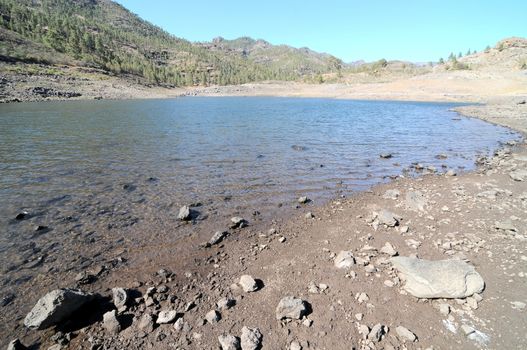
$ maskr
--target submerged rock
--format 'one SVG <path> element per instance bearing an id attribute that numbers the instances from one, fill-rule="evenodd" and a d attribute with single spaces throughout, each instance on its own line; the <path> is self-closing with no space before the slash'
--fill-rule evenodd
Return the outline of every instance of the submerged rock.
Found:
<path id="1" fill-rule="evenodd" d="M 74 312 L 86 303 L 90 301 L 95 297 L 92 294 L 86 293 L 80 290 L 70 289 L 58 289 L 50 292 L 38 300 L 36 304 L 24 319 L 24 325 L 29 328 L 34 329 L 45 329 L 57 324 L 66 319 Z"/>
<path id="2" fill-rule="evenodd" d="M 419 298 L 464 298 L 483 291 L 484 287 L 484 282 L 481 276 L 475 271 L 474 267 L 460 260 L 449 260 L 431 261 L 407 257 L 394 257 L 390 259 L 393 265 L 402 275 L 406 282 L 403 288 L 412 295 Z"/>

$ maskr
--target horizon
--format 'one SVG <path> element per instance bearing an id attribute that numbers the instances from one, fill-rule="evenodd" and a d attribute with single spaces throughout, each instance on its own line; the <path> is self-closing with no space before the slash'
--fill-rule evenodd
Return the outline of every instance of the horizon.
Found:
<path id="1" fill-rule="evenodd" d="M 264 40 L 274 45 L 287 45 L 298 48 L 306 47 L 318 52 L 328 53 L 349 63 L 361 60 L 369 62 L 381 59 L 408 61 L 419 63 L 435 62 L 442 58 L 446 59 L 450 53 L 465 55 L 468 50 L 482 51 L 488 46 L 492 47 L 500 40 L 510 37 L 527 37 L 524 15 L 527 11 L 527 2 L 512 0 L 499 3 L 468 1 L 460 4 L 452 0 L 446 0 L 441 3 L 427 4 L 412 0 L 403 5 L 384 0 L 376 1 L 374 5 L 362 3 L 350 3 L 343 0 L 333 0 L 330 5 L 318 6 L 313 1 L 305 2 L 294 0 L 287 3 L 270 0 L 263 6 L 235 0 L 220 3 L 206 0 L 200 0 L 190 3 L 175 3 L 169 0 L 156 0 L 156 6 L 146 4 L 141 0 L 117 0 L 118 3 L 137 15 L 177 37 L 194 42 L 210 42 L 213 38 L 222 37 L 228 40 L 244 37 Z"/>

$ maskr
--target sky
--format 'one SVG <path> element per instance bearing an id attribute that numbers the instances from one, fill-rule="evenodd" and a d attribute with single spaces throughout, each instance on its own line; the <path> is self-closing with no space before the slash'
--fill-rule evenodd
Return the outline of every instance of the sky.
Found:
<path id="1" fill-rule="evenodd" d="M 468 49 L 481 51 L 488 45 L 493 46 L 501 39 L 512 36 L 527 37 L 527 0 L 442 0 L 438 1 L 420 0 L 399 1 L 395 0 L 329 0 L 321 1 L 303 0 L 267 0 L 261 1 L 239 0 L 117 0 L 124 6 L 144 19 L 164 29 L 173 35 L 192 41 L 209 41 L 219 36 L 229 39 L 245 36 L 266 40 L 273 44 L 285 44 L 297 47 L 308 47 L 317 51 L 329 53 L 348 62 L 359 60 L 373 61 L 383 58 L 390 60 L 397 59 L 418 62 L 436 61 L 441 57 L 445 58 L 452 52 L 465 54 Z"/>

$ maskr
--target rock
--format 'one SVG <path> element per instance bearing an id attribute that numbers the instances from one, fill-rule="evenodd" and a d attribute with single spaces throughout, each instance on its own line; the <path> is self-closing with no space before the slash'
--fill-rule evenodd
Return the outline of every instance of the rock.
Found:
<path id="1" fill-rule="evenodd" d="M 38 300 L 36 304 L 24 320 L 24 325 L 31 329 L 45 329 L 59 323 L 64 320 L 69 318 L 72 314 L 82 306 L 94 298 L 92 294 L 86 293 L 79 290 L 71 289 L 58 289 L 50 292 Z"/>
<path id="2" fill-rule="evenodd" d="M 117 288 L 112 288 L 113 300 L 113 302 L 115 306 L 119 312 L 122 312 L 126 310 L 126 305 L 128 301 L 128 295 L 127 291 L 123 288 L 115 287 Z"/>
<path id="3" fill-rule="evenodd" d="M 301 345 L 298 341 L 294 341 L 290 343 L 289 350 L 301 350 L 303 349 Z"/>
<path id="4" fill-rule="evenodd" d="M 164 310 L 159 312 L 156 322 L 158 324 L 165 324 L 173 322 L 176 319 L 177 313 L 175 310 Z"/>
<path id="5" fill-rule="evenodd" d="M 499 230 L 508 231 L 517 232 L 517 228 L 514 225 L 511 220 L 504 220 L 506 221 L 496 222 L 495 223 L 495 228 Z"/>
<path id="6" fill-rule="evenodd" d="M 298 198 L 298 203 L 303 204 L 305 204 L 309 202 L 310 201 L 308 197 L 304 196 Z"/>
<path id="7" fill-rule="evenodd" d="M 111 310 L 113 311 L 106 312 L 103 316 L 103 326 L 109 334 L 116 334 L 120 332 L 121 330 L 121 325 L 118 319 L 117 318 L 117 314 L 116 310 Z"/>
<path id="8" fill-rule="evenodd" d="M 385 192 L 383 196 L 384 199 L 388 199 L 397 200 L 400 195 L 400 191 L 395 189 L 390 189 Z"/>
<path id="9" fill-rule="evenodd" d="M 210 246 L 220 243 L 228 234 L 228 232 L 217 231 L 213 236 L 212 236 L 208 243 Z"/>
<path id="10" fill-rule="evenodd" d="M 518 301 L 513 301 L 515 302 L 511 302 L 512 307 L 515 309 L 520 310 L 524 310 L 526 307 L 526 303 Z"/>
<path id="11" fill-rule="evenodd" d="M 192 327 L 186 322 L 185 322 L 183 318 L 178 318 L 176 322 L 174 324 L 174 329 L 177 331 L 181 331 L 186 333 L 191 331 L 192 329 Z"/>
<path id="12" fill-rule="evenodd" d="M 216 304 L 217 308 L 221 310 L 228 309 L 232 307 L 236 304 L 236 301 L 233 299 L 228 298 L 224 297 L 226 298 L 221 298 Z"/>
<path id="13" fill-rule="evenodd" d="M 353 256 L 351 251 L 340 251 L 337 255 L 334 260 L 334 266 L 340 269 L 346 268 L 349 268 L 355 265 L 355 259 Z"/>
<path id="14" fill-rule="evenodd" d="M 398 225 L 399 224 L 400 216 L 393 213 L 387 210 L 384 209 L 377 213 L 377 219 L 379 223 L 379 224 L 388 226 L 389 227 L 394 227 Z"/>
<path id="15" fill-rule="evenodd" d="M 392 158 L 392 154 L 390 153 L 382 153 L 381 155 L 380 153 L 380 158 L 384 159 L 388 159 Z"/>
<path id="16" fill-rule="evenodd" d="M 457 176 L 457 173 L 453 170 L 452 169 L 448 170 L 445 174 L 445 175 L 450 177 Z"/>
<path id="17" fill-rule="evenodd" d="M 81 272 L 79 272 L 75 277 L 75 281 L 80 284 L 83 285 L 90 284 L 96 280 L 96 277 L 93 275 L 85 271 Z"/>
<path id="18" fill-rule="evenodd" d="M 398 253 L 390 242 L 386 242 L 384 246 L 380 249 L 380 252 L 386 254 L 390 256 L 396 256 Z"/>
<path id="19" fill-rule="evenodd" d="M 205 316 L 206 321 L 210 324 L 214 324 L 220 321 L 221 319 L 221 315 L 218 311 L 214 310 L 210 310 Z"/>
<path id="20" fill-rule="evenodd" d="M 516 170 L 512 172 L 508 175 L 515 181 L 519 181 L 522 182 L 526 180 L 527 178 L 527 170 Z"/>
<path id="21" fill-rule="evenodd" d="M 367 337 L 367 339 L 377 342 L 381 341 L 383 337 L 387 332 L 387 330 L 386 326 L 382 325 L 378 323 L 379 324 L 374 325 L 369 333 Z"/>
<path id="22" fill-rule="evenodd" d="M 403 340 L 413 342 L 417 340 L 417 338 L 415 334 L 406 328 L 401 326 L 397 326 L 399 327 L 396 327 L 396 332 L 399 337 L 403 338 Z"/>
<path id="23" fill-rule="evenodd" d="M 253 292 L 257 290 L 258 289 L 258 285 L 256 281 L 251 276 L 247 275 L 243 275 L 240 277 L 240 281 L 239 283 L 242 288 L 244 292 Z"/>
<path id="24" fill-rule="evenodd" d="M 241 346 L 242 350 L 257 350 L 261 348 L 262 336 L 261 331 L 257 328 L 249 328 L 245 326 L 242 328 L 241 341 Z"/>
<path id="25" fill-rule="evenodd" d="M 369 301 L 369 298 L 367 294 L 363 292 L 361 293 L 359 293 L 356 297 L 356 299 L 360 305 L 361 304 L 364 302 Z"/>
<path id="26" fill-rule="evenodd" d="M 419 211 L 424 211 L 427 204 L 427 200 L 426 199 L 422 193 L 418 191 L 409 191 L 408 193 L 407 191 L 405 203 L 408 208 L 412 210 Z"/>
<path id="27" fill-rule="evenodd" d="M 240 217 L 234 217 L 232 218 L 231 219 L 231 223 L 232 223 L 230 227 L 233 228 L 242 228 L 248 226 L 248 222 L 244 219 Z"/>
<path id="28" fill-rule="evenodd" d="M 218 340 L 220 344 L 222 350 L 241 350 L 239 338 L 229 334 L 223 334 L 218 337 Z"/>
<path id="29" fill-rule="evenodd" d="M 392 257 L 390 260 L 395 268 L 401 273 L 406 281 L 404 288 L 407 292 L 416 297 L 421 298 L 464 298 L 480 292 L 484 289 L 484 282 L 481 276 L 475 271 L 474 267 L 460 260 L 449 260 L 431 261 L 408 257 Z"/>
<path id="30" fill-rule="evenodd" d="M 24 220 L 28 218 L 29 218 L 30 214 L 28 211 L 23 210 L 15 216 L 15 220 L 20 221 Z"/>
<path id="31" fill-rule="evenodd" d="M 287 296 L 282 298 L 276 308 L 276 318 L 279 320 L 286 318 L 289 319 L 300 319 L 307 313 L 307 309 L 306 304 L 302 299 L 296 298 L 292 296 Z"/>
<path id="32" fill-rule="evenodd" d="M 465 335 L 467 336 L 475 332 L 476 330 L 472 327 L 465 324 L 464 324 L 460 326 Z"/>
<path id="33" fill-rule="evenodd" d="M 441 314 L 441 315 L 446 316 L 448 316 L 450 312 L 450 307 L 449 305 L 445 303 L 440 303 L 438 307 Z"/>
<path id="34" fill-rule="evenodd" d="M 154 328 L 154 321 L 152 315 L 148 313 L 144 313 L 141 317 L 138 322 L 138 329 L 148 333 L 152 332 Z"/>
<path id="35" fill-rule="evenodd" d="M 309 212 L 305 214 L 305 218 L 307 219 L 311 219 L 315 218 L 314 214 L 313 214 L 310 212 Z"/>
<path id="36" fill-rule="evenodd" d="M 7 349 L 8 350 L 27 350 L 28 348 L 21 343 L 19 339 L 14 339 L 8 344 Z"/>
<path id="37" fill-rule="evenodd" d="M 182 207 L 181 207 L 178 214 L 178 219 L 182 221 L 187 221 L 191 219 L 191 214 L 190 207 L 186 205 Z"/>

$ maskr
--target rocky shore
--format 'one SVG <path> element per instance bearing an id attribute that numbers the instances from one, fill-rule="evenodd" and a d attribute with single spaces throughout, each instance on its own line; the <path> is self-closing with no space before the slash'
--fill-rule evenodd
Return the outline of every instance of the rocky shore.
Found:
<path id="1" fill-rule="evenodd" d="M 228 224 L 221 224 L 204 239 L 190 238 L 178 243 L 193 253 L 167 253 L 171 248 L 158 241 L 158 255 L 150 253 L 147 261 L 138 258 L 145 252 L 140 249 L 123 251 L 109 266 L 87 269 L 73 279 L 56 282 L 62 289 L 38 291 L 39 297 L 24 301 L 24 318 L 19 325 L 10 325 L 11 332 L 2 334 L 3 345 L 13 350 L 32 346 L 42 349 L 428 349 L 476 348 L 521 349 L 527 347 L 524 331 L 527 327 L 525 285 L 527 277 L 527 146 L 524 141 L 511 140 L 491 158 L 479 158 L 477 172 L 463 174 L 430 172 L 416 179 L 403 177 L 347 198 L 343 196 L 321 206 L 304 196 L 297 201 L 297 216 L 262 222 L 250 217 L 233 217 Z M 514 101 L 507 104 L 459 108 L 459 112 L 527 132 L 527 106 Z M 192 229 L 192 205 L 174 211 L 174 217 Z M 11 301 L 3 295 L 2 308 L 12 307 Z"/>

